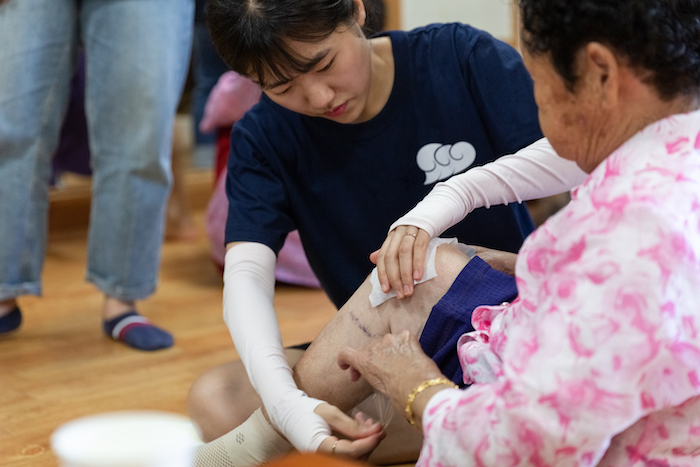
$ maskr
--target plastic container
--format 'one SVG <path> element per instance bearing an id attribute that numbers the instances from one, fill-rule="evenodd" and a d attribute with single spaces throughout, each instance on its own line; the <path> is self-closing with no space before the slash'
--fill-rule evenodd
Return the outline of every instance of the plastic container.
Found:
<path id="1" fill-rule="evenodd" d="M 57 456 L 61 467 L 190 467 L 190 452 L 198 445 L 202 444 L 196 429 L 189 419 L 181 415 L 155 411 L 123 411 L 93 415 L 71 421 L 57 428 L 51 438 L 52 449 Z"/>

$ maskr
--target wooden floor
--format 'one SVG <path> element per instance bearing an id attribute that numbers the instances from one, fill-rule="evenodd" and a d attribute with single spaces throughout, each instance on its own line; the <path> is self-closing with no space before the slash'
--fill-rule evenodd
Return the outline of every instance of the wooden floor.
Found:
<path id="1" fill-rule="evenodd" d="M 203 227 L 203 213 L 200 208 L 196 214 L 200 237 L 192 242 L 167 242 L 164 247 L 159 289 L 153 297 L 138 306 L 142 313 L 175 335 L 175 348 L 151 353 L 132 350 L 105 337 L 101 330 L 99 311 L 102 298 L 93 286 L 84 281 L 86 233 L 84 227 L 64 228 L 50 235 L 44 273 L 44 294 L 42 298 L 26 297 L 19 302 L 26 319 L 18 332 L 0 339 L 0 467 L 52 467 L 58 464 L 50 448 L 50 435 L 59 425 L 78 417 L 107 411 L 133 409 L 153 409 L 184 413 L 187 393 L 192 382 L 198 375 L 217 364 L 237 358 L 231 339 L 221 317 L 221 276 L 209 258 L 209 247 Z M 285 346 L 310 341 L 336 311 L 322 291 L 281 285 L 277 289 L 275 306 L 278 313 Z"/>

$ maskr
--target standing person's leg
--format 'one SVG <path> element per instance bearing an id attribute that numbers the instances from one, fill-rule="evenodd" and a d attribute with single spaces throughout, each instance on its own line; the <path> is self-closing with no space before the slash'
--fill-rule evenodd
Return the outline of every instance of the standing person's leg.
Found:
<path id="1" fill-rule="evenodd" d="M 81 24 L 86 53 L 86 106 L 93 170 L 93 194 L 89 235 L 87 279 L 95 284 L 105 295 L 103 314 L 106 333 L 144 351 L 172 346 L 172 335 L 148 323 L 134 311 L 134 301 L 146 298 L 155 291 L 164 232 L 165 210 L 171 182 L 171 157 L 173 122 L 188 66 L 191 47 L 193 0 L 175 0 L 103 1 L 84 0 L 81 5 Z"/>
<path id="2" fill-rule="evenodd" d="M 44 259 L 47 227 L 48 193 L 51 170 L 50 158 L 57 146 L 61 125 L 68 101 L 69 87 L 75 56 L 76 28 L 76 0 L 12 0 L 0 6 L 0 110 L 0 334 L 16 329 L 21 324 L 21 315 L 15 298 L 26 294 L 41 295 L 41 273 Z"/>
<path id="3" fill-rule="evenodd" d="M 229 70 L 215 49 L 206 26 L 204 9 L 207 0 L 196 0 L 197 7 L 194 25 L 193 50 L 192 58 L 193 62 L 192 72 L 193 76 L 192 105 L 192 114 L 194 126 L 196 145 L 201 146 L 208 145 L 212 150 L 216 143 L 216 132 L 202 133 L 198 128 L 203 116 L 205 104 L 210 93 L 223 73 Z"/>

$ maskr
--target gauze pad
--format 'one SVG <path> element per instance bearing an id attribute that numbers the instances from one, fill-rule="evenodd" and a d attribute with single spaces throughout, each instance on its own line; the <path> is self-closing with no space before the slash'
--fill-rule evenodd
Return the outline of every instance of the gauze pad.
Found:
<path id="1" fill-rule="evenodd" d="M 458 242 L 457 238 L 450 238 L 448 239 L 436 237 L 430 240 L 426 253 L 425 270 L 422 278 L 418 281 L 414 281 L 415 285 L 431 279 L 437 276 L 435 265 L 436 250 L 439 245 L 446 244 L 453 244 L 462 251 L 470 258 L 474 256 L 476 250 L 472 247 Z M 370 302 L 373 307 L 377 307 L 386 301 L 396 296 L 395 292 L 391 289 L 388 293 L 383 292 L 378 277 L 376 266 L 371 273 L 370 280 L 372 287 L 370 294 Z"/>

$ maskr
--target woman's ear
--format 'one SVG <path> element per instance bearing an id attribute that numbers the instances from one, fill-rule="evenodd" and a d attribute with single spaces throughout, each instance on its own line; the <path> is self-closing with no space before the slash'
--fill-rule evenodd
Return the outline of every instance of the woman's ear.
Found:
<path id="1" fill-rule="evenodd" d="M 365 6 L 363 0 L 353 0 L 356 6 L 358 13 L 358 18 L 357 22 L 360 27 L 364 27 L 366 20 L 366 11 Z"/>
<path id="2" fill-rule="evenodd" d="M 620 75 L 620 65 L 617 55 L 609 48 L 601 43 L 591 42 L 585 46 L 583 52 L 584 54 L 579 72 L 581 77 L 585 80 L 587 86 L 592 86 L 594 94 L 600 98 L 604 104 L 616 104 L 619 97 Z"/>

